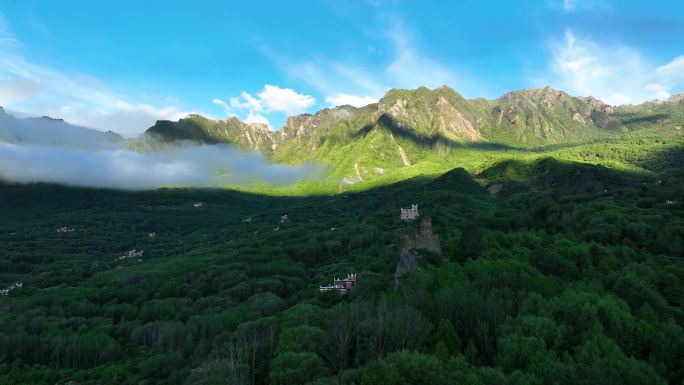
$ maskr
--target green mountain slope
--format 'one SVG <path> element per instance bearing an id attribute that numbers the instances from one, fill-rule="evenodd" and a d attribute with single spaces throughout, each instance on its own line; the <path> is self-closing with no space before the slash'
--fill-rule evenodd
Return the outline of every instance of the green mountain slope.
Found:
<path id="1" fill-rule="evenodd" d="M 674 160 L 682 158 L 682 142 L 674 149 L 652 143 L 646 134 L 639 137 L 651 156 L 669 160 L 646 174 L 548 158 L 549 150 L 533 161 L 510 152 L 476 174 L 457 168 L 437 178 L 420 177 L 359 192 L 301 197 L 268 196 L 218 189 L 165 189 L 136 192 L 43 185 L 0 185 L 0 289 L 12 288 L 0 300 L 0 384 L 200 384 L 227 383 L 239 385 L 320 384 L 594 384 L 681 384 L 684 377 L 681 361 L 684 350 L 684 212 L 682 202 L 684 171 Z M 430 217 L 444 253 L 416 252 L 417 266 L 396 284 L 395 277 L 403 236 L 416 233 L 418 224 L 399 220 L 399 208 L 418 202 L 423 217 Z M 351 271 L 359 278 L 349 295 L 319 291 L 319 286 Z M 498 194 L 479 185 L 503 184 Z M 608 157 L 615 147 L 607 146 L 595 149 Z M 141 257 L 128 258 L 131 250 L 143 250 Z"/>
<path id="2" fill-rule="evenodd" d="M 227 143 L 242 148 L 256 150 L 268 154 L 272 151 L 279 135 L 271 130 L 264 124 L 251 124 L 245 123 L 234 117 L 223 120 L 212 120 L 196 114 L 192 114 L 187 117 L 176 122 L 170 121 L 159 121 L 142 135 L 132 141 L 131 146 L 140 149 L 154 149 L 157 145 L 171 143 L 177 141 L 191 141 L 197 143 L 210 144 Z"/>
<path id="3" fill-rule="evenodd" d="M 258 150 L 275 162 L 298 164 L 309 160 L 329 166 L 328 189 L 347 189 L 357 185 L 366 187 L 399 180 L 424 173 L 440 173 L 458 166 L 467 167 L 470 162 L 482 163 L 482 150 L 494 157 L 501 152 L 529 152 L 585 144 L 618 138 L 634 130 L 681 127 L 684 122 L 684 105 L 681 97 L 674 97 L 665 102 L 651 102 L 636 106 L 610 106 L 591 97 L 573 97 L 564 92 L 549 88 L 514 91 L 494 100 L 479 99 L 467 100 L 451 88 L 445 86 L 432 90 L 423 87 L 413 90 L 392 89 L 376 103 L 360 108 L 345 106 L 323 109 L 315 113 L 289 117 L 280 132 L 269 131 L 265 126 L 244 123 L 235 118 L 217 122 L 194 114 L 178 122 L 160 121 L 135 142 L 152 148 L 155 143 L 189 140 L 201 143 L 230 143 L 241 148 Z"/>
<path id="4" fill-rule="evenodd" d="M 610 107 L 590 98 L 575 98 L 551 89 L 516 91 L 496 100 L 467 100 L 445 87 L 435 90 L 391 90 L 380 102 L 361 108 L 344 106 L 289 118 L 281 132 L 273 132 L 232 119 L 215 122 L 195 115 L 177 122 L 160 122 L 130 144 L 148 152 L 173 142 L 230 143 L 244 149 L 258 149 L 275 162 L 296 163 L 311 160 L 330 166 L 328 179 L 280 189 L 265 185 L 243 192 L 232 189 L 163 189 L 136 192 L 33 184 L 0 184 L 0 384 L 57 384 L 367 384 L 682 384 L 684 345 L 684 143 L 682 98 L 633 106 Z M 415 237 L 420 224 L 399 220 L 399 208 L 416 203 L 440 240 L 441 255 L 427 250 L 405 250 L 406 236 Z M 319 286 L 353 271 L 359 279 L 350 293 L 320 292 Z M 416 267 L 396 275 L 407 257 Z"/>

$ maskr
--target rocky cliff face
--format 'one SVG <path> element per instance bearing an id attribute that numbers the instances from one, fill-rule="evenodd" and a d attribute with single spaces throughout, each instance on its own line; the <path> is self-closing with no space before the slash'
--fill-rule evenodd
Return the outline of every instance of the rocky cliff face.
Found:
<path id="1" fill-rule="evenodd" d="M 394 276 L 395 282 L 395 290 L 399 285 L 401 280 L 408 275 L 411 271 L 415 269 L 419 269 L 418 262 L 418 257 L 410 252 L 408 249 L 402 248 L 399 253 L 399 260 L 396 267 Z"/>
<path id="2" fill-rule="evenodd" d="M 667 103 L 674 104 L 680 104 L 684 103 L 684 93 L 680 93 L 670 97 L 667 99 Z"/>

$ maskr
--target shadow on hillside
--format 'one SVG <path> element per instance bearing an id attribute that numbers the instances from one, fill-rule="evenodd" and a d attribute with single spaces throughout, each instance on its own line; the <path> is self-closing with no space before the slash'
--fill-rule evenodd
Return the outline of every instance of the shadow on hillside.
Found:
<path id="1" fill-rule="evenodd" d="M 418 146 L 432 149 L 437 146 L 441 146 L 449 148 L 464 148 L 486 150 L 519 150 L 523 149 L 503 144 L 484 142 L 458 142 L 450 139 L 440 133 L 433 133 L 429 136 L 420 135 L 412 128 L 403 126 L 388 114 L 384 113 L 378 118 L 376 123 L 366 125 L 359 130 L 354 134 L 354 138 L 359 138 L 365 136 L 373 130 L 382 127 L 387 129 L 393 136 L 407 140 Z"/>
<path id="2" fill-rule="evenodd" d="M 620 121 L 625 125 L 629 126 L 633 125 L 646 124 L 656 124 L 671 118 L 671 115 L 666 113 L 658 113 L 645 115 L 634 113 L 623 113 L 620 117 Z"/>
<path id="3" fill-rule="evenodd" d="M 407 140 L 418 146 L 432 149 L 438 146 L 454 149 L 467 149 L 489 151 L 513 151 L 527 153 L 538 153 L 576 147 L 590 144 L 601 143 L 612 140 L 610 138 L 602 137 L 580 142 L 566 143 L 560 143 L 526 147 L 522 146 L 514 146 L 505 144 L 479 141 L 471 142 L 461 142 L 455 141 L 439 133 L 434 133 L 429 136 L 420 135 L 417 131 L 409 127 L 402 125 L 389 115 L 385 113 L 378 118 L 376 123 L 366 125 L 359 130 L 354 134 L 354 138 L 359 138 L 365 136 L 375 129 L 380 128 L 384 128 L 391 132 L 393 136 Z"/>
<path id="4" fill-rule="evenodd" d="M 560 195 L 568 196 L 580 194 L 597 194 L 614 193 L 616 189 L 632 188 L 641 184 L 651 184 L 655 183 L 656 178 L 651 175 L 621 171 L 601 166 L 575 162 L 559 160 L 551 157 L 547 157 L 530 162 L 515 159 L 505 160 L 495 164 L 477 175 L 478 178 L 486 182 L 488 186 L 498 184 L 501 192 L 508 193 L 533 190 L 538 191 L 544 190 L 554 192 Z"/>
<path id="5" fill-rule="evenodd" d="M 301 205 L 309 206 L 327 202 L 331 199 L 350 199 L 349 204 L 353 206 L 357 199 L 378 198 L 392 202 L 398 202 L 419 200 L 421 195 L 443 190 L 466 194 L 482 194 L 484 190 L 481 185 L 501 184 L 507 186 L 506 191 L 549 190 L 562 195 L 628 188 L 646 184 L 650 185 L 662 178 L 665 185 L 667 176 L 672 174 L 671 184 L 684 184 L 684 148 L 678 147 L 654 154 L 654 158 L 667 165 L 658 176 L 650 174 L 622 171 L 600 166 L 576 162 L 558 160 L 550 157 L 528 162 L 517 160 L 504 160 L 473 176 L 461 168 L 456 168 L 437 177 L 418 176 L 402 181 L 362 191 L 320 195 L 296 196 L 276 196 L 250 192 L 211 188 L 165 188 L 149 191 L 130 191 L 75 187 L 41 183 L 27 184 L 9 184 L 0 182 L 0 211 L 20 211 L 27 207 L 39 205 L 59 211 L 108 206 L 112 201 L 132 207 L 187 206 L 192 207 L 193 202 L 234 206 L 247 205 L 257 211 L 272 211 L 276 209 Z"/>
<path id="6" fill-rule="evenodd" d="M 684 168 L 684 147 L 676 147 L 668 150 L 656 152 L 646 158 L 639 161 L 640 165 L 644 168 L 658 172 L 668 169 L 679 168 Z"/>
<path id="7" fill-rule="evenodd" d="M 177 122 L 162 120 L 157 121 L 155 125 L 150 128 L 147 132 L 161 139 L 166 142 L 170 142 L 182 140 L 194 141 L 209 144 L 219 144 L 220 142 L 205 131 L 199 123 L 191 119 L 182 119 Z"/>

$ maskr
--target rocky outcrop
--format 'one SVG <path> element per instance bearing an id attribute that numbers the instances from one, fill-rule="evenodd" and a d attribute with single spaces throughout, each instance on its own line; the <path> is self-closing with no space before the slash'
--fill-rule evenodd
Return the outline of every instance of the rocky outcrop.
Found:
<path id="1" fill-rule="evenodd" d="M 435 109 L 437 113 L 435 117 L 433 118 L 439 130 L 449 134 L 472 141 L 479 139 L 481 136 L 474 123 L 469 120 L 443 96 L 439 96 L 437 99 Z"/>
<path id="2" fill-rule="evenodd" d="M 395 282 L 395 288 L 399 287 L 400 280 L 409 274 L 413 269 L 419 269 L 418 262 L 418 257 L 410 252 L 408 249 L 402 248 L 399 253 L 399 261 L 396 267 L 394 276 Z"/>
<path id="3" fill-rule="evenodd" d="M 422 249 L 440 255 L 442 254 L 441 245 L 438 236 L 433 233 L 430 218 L 422 218 L 420 226 L 420 231 L 413 237 L 405 236 L 402 243 L 402 247 L 399 253 L 399 260 L 396 267 L 394 276 L 395 282 L 395 288 L 397 288 L 401 279 L 407 275 L 414 269 L 419 269 L 420 256 L 413 254 L 410 250 L 417 249 Z"/>
<path id="4" fill-rule="evenodd" d="M 405 237 L 403 243 L 403 249 L 421 249 L 430 251 L 440 255 L 442 254 L 441 244 L 438 236 L 434 234 L 432 230 L 431 219 L 429 218 L 422 218 L 420 226 L 420 232 L 413 237 Z"/>
<path id="5" fill-rule="evenodd" d="M 585 124 L 585 121 L 583 116 L 578 112 L 574 112 L 572 115 L 572 119 L 577 122 L 584 124 Z"/>
<path id="6" fill-rule="evenodd" d="M 673 104 L 684 103 L 684 93 L 680 93 L 675 95 L 670 96 L 667 100 L 667 103 Z"/>

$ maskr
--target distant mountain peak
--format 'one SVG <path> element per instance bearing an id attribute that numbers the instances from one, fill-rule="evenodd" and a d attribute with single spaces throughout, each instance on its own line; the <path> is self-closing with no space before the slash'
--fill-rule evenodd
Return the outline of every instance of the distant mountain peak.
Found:
<path id="1" fill-rule="evenodd" d="M 571 96 L 563 91 L 555 89 L 549 86 L 546 86 L 542 88 L 531 88 L 520 90 L 512 91 L 505 94 L 497 100 L 507 101 L 522 97 L 533 99 L 536 101 L 543 101 L 548 103 L 552 103 L 559 99 L 566 98 L 571 98 Z"/>
<path id="2" fill-rule="evenodd" d="M 438 153 L 447 157 L 456 148 L 467 146 L 491 146 L 532 147 L 596 139 L 612 130 L 627 128 L 634 123 L 618 113 L 620 109 L 641 107 L 612 107 L 593 97 L 577 97 L 549 86 L 512 91 L 496 99 L 466 99 L 453 89 L 445 85 L 434 89 L 423 87 L 415 89 L 389 89 L 378 102 L 363 107 L 343 106 L 323 108 L 312 114 L 307 113 L 288 117 L 280 131 L 270 131 L 267 126 L 255 123 L 246 123 L 234 116 L 223 120 L 212 120 L 197 115 L 175 122 L 161 121 L 147 131 L 151 139 L 162 142 L 190 140 L 200 143 L 229 143 L 239 147 L 260 151 L 277 162 L 294 163 L 311 160 L 330 164 L 336 174 L 344 178 L 361 178 L 395 168 L 409 167 Z M 670 99 L 673 103 L 684 99 L 680 94 Z"/>
<path id="3" fill-rule="evenodd" d="M 48 116 L 19 118 L 6 113 L 4 109 L 0 106 L 0 142 L 66 146 L 74 147 L 95 148 L 125 141 L 120 135 L 110 132 L 105 132 L 70 124 L 61 119 L 55 119 Z"/>
<path id="4" fill-rule="evenodd" d="M 60 118 L 53 118 L 49 116 L 45 115 L 41 116 L 40 119 L 42 119 L 50 121 L 64 122 L 64 119 Z"/>

